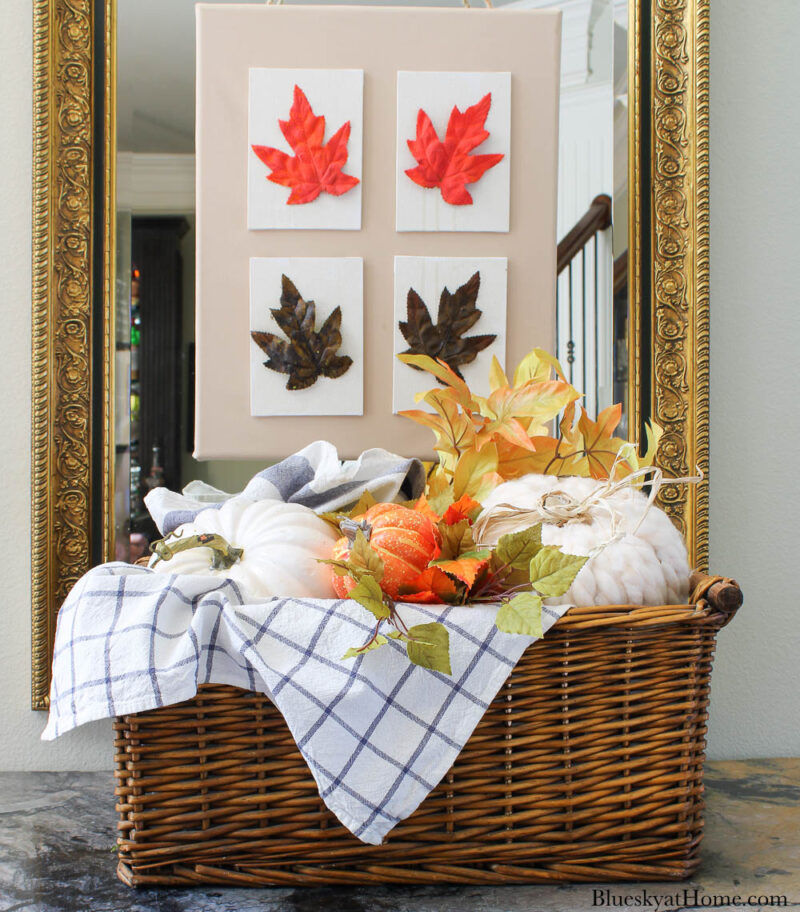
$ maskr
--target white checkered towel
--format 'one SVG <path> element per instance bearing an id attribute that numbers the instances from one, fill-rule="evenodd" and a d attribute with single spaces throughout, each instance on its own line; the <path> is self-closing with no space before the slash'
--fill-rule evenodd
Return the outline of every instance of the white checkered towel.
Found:
<path id="1" fill-rule="evenodd" d="M 340 659 L 347 649 L 367 640 L 375 620 L 355 601 L 276 598 L 245 604 L 235 583 L 205 576 L 169 575 L 120 563 L 98 567 L 80 579 L 60 611 L 55 645 L 50 717 L 42 739 L 49 740 L 89 720 L 146 710 L 192 698 L 199 683 L 223 683 L 266 693 L 281 711 L 317 783 L 321 797 L 338 819 L 362 841 L 377 845 L 398 822 L 411 814 L 444 776 L 532 638 L 501 633 L 494 627 L 495 606 L 460 607 L 400 605 L 398 610 L 407 626 L 438 620 L 449 630 L 452 677 L 411 664 L 402 645 L 395 641 L 353 660 Z M 566 610 L 565 606 L 544 608 L 543 626 L 546 631 Z"/>
<path id="2" fill-rule="evenodd" d="M 319 513 L 345 509 L 355 504 L 366 490 L 379 502 L 416 499 L 425 487 L 425 468 L 419 459 L 401 457 L 379 448 L 365 450 L 357 460 L 340 461 L 335 447 L 327 441 L 316 441 L 289 457 L 257 473 L 240 494 L 249 500 L 272 500 L 303 505 Z M 195 481 L 186 486 L 181 494 L 163 487 L 153 489 L 145 499 L 145 503 L 160 532 L 165 535 L 184 523 L 191 522 L 201 510 L 221 507 L 222 503 L 234 496 L 204 483 Z"/>

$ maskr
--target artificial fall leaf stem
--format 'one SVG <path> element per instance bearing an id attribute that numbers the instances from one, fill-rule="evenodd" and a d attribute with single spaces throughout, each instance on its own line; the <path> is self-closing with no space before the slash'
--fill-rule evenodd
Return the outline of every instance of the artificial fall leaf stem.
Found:
<path id="1" fill-rule="evenodd" d="M 641 457 L 624 440 L 613 436 L 621 415 L 620 405 L 609 406 L 593 421 L 582 407 L 576 423 L 576 403 L 581 394 L 567 381 L 557 360 L 537 348 L 523 359 L 510 381 L 495 358 L 490 371 L 490 394 L 486 398 L 473 394 L 465 382 L 442 360 L 414 354 L 398 354 L 400 360 L 431 373 L 443 384 L 418 397 L 427 409 L 406 410 L 400 413 L 433 430 L 439 463 L 429 475 L 427 501 L 446 505 L 446 498 L 455 499 L 466 493 L 479 500 L 500 482 L 534 473 L 607 478 L 616 459 L 616 473 L 621 477 L 653 463 L 661 430 L 656 425 L 647 428 L 647 452 Z M 549 434 L 549 424 L 563 411 L 557 437 Z M 624 458 L 618 459 L 622 447 L 628 447 Z"/>

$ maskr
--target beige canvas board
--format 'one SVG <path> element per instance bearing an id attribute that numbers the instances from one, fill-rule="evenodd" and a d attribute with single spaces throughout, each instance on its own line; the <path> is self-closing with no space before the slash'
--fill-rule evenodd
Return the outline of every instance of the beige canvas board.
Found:
<path id="1" fill-rule="evenodd" d="M 532 346 L 553 347 L 555 323 L 557 144 L 560 13 L 548 10 L 436 9 L 199 4 L 197 10 L 197 304 L 196 456 L 201 459 L 232 458 L 281 459 L 317 438 L 331 440 L 342 457 L 355 457 L 365 448 L 379 446 L 403 455 L 431 456 L 433 439 L 426 430 L 393 413 L 394 257 L 503 257 L 507 259 L 506 363 L 513 366 Z M 264 67 L 310 69 L 363 70 L 363 165 L 361 177 L 362 222 L 360 230 L 271 229 L 247 230 L 249 70 Z M 397 81 L 399 72 L 494 72 L 511 74 L 509 231 L 396 231 Z M 355 257 L 363 259 L 363 416 L 252 416 L 250 405 L 250 259 L 263 257 Z"/>

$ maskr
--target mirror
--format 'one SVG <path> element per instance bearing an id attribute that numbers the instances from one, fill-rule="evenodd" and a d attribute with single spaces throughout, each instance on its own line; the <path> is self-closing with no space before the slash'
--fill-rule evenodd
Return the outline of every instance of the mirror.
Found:
<path id="1" fill-rule="evenodd" d="M 250 460 L 197 462 L 193 457 L 194 303 L 194 175 L 195 49 L 194 0 L 174 0 L 168 4 L 133 0 L 118 0 L 116 29 L 117 71 L 115 108 L 117 129 L 116 179 L 117 273 L 116 281 L 115 424 L 116 429 L 115 556 L 125 560 L 141 557 L 158 533 L 143 504 L 143 495 L 153 486 L 164 485 L 177 490 L 196 478 L 229 492 L 238 491 L 264 463 Z M 546 342 L 531 332 L 530 346 L 544 344 L 559 357 L 571 382 L 584 391 L 587 408 L 593 415 L 614 402 L 627 400 L 627 57 L 628 3 L 599 0 L 578 4 L 561 0 L 498 0 L 504 8 L 559 8 L 563 10 L 557 236 L 559 270 L 554 338 Z M 619 433 L 626 435 L 625 415 Z"/>
<path id="2" fill-rule="evenodd" d="M 191 455 L 193 180 L 194 0 L 38 0 L 34 5 L 32 367 L 32 707 L 47 709 L 54 628 L 59 608 L 74 583 L 92 565 L 106 559 L 134 557 L 148 536 L 139 505 L 143 489 L 162 482 L 176 488 L 197 477 L 228 490 L 239 490 L 261 463 L 193 462 Z M 558 234 L 561 243 L 556 337 L 551 343 L 574 381 L 587 392 L 590 412 L 615 399 L 625 402 L 628 437 L 641 438 L 643 422 L 653 419 L 663 430 L 656 461 L 669 478 L 708 470 L 709 301 L 708 296 L 708 102 L 709 0 L 672 0 L 666 5 L 637 0 L 564 0 Z M 708 484 L 662 486 L 658 501 L 686 535 L 692 564 L 703 570 L 707 564 Z M 510 0 L 533 8 L 555 5 L 554 0 Z M 509 0 L 495 0 L 500 17 Z"/>

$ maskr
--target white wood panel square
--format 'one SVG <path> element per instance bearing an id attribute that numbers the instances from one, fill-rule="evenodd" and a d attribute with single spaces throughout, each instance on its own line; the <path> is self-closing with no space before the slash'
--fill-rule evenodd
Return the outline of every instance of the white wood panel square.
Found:
<path id="1" fill-rule="evenodd" d="M 506 354 L 507 283 L 508 261 L 503 257 L 427 257 L 397 256 L 395 261 L 394 320 L 394 355 L 408 350 L 409 346 L 400 329 L 399 322 L 407 320 L 407 303 L 409 290 L 413 288 L 427 306 L 432 322 L 436 325 L 440 298 L 445 287 L 453 294 L 477 272 L 481 275 L 476 305 L 482 312 L 480 318 L 464 337 L 492 334 L 497 337 L 490 345 L 478 354 L 473 362 L 460 367 L 460 371 L 472 390 L 479 395 L 489 395 L 488 376 L 493 355 L 505 366 Z M 441 384 L 433 376 L 402 363 L 395 356 L 393 370 L 393 412 L 416 407 L 414 395 Z"/>
<path id="2" fill-rule="evenodd" d="M 511 76 L 510 72 L 420 72 L 400 71 L 397 76 L 397 157 L 396 180 L 396 230 L 401 231 L 457 231 L 508 232 L 510 216 Z M 491 94 L 491 102 L 484 126 L 490 136 L 471 151 L 471 155 L 503 154 L 503 159 L 485 171 L 478 181 L 465 186 L 473 201 L 470 205 L 446 202 L 439 187 L 422 187 L 405 173 L 419 164 L 407 144 L 417 136 L 418 115 L 421 109 L 428 115 L 440 141 L 444 143 L 451 114 L 455 106 L 462 113 L 479 103 L 487 94 Z"/>
<path id="3" fill-rule="evenodd" d="M 248 133 L 248 202 L 247 223 L 249 229 L 334 229 L 357 230 L 361 228 L 362 199 L 363 69 L 304 69 L 250 68 L 249 73 Z M 347 146 L 348 159 L 341 171 L 358 179 L 359 183 L 340 196 L 323 192 L 311 202 L 288 204 L 291 188 L 267 180 L 271 170 L 253 151 L 253 145 L 266 146 L 280 150 L 291 156 L 295 154 L 280 128 L 279 121 L 289 121 L 296 85 L 302 90 L 316 116 L 326 118 L 323 143 L 327 144 L 343 124 L 350 122 L 350 134 Z"/>
<path id="4" fill-rule="evenodd" d="M 324 322 L 337 306 L 341 308 L 341 328 L 342 342 L 336 354 L 350 357 L 353 363 L 341 376 L 334 378 L 320 376 L 308 389 L 286 389 L 288 375 L 265 366 L 267 355 L 250 337 L 250 412 L 252 416 L 308 416 L 363 415 L 363 260 L 357 257 L 321 258 L 281 257 L 269 258 L 250 258 L 250 331 L 270 332 L 281 339 L 287 339 L 269 311 L 280 307 L 283 274 L 290 278 L 300 295 L 307 302 L 313 300 L 316 308 L 315 330 L 319 331 Z"/>

